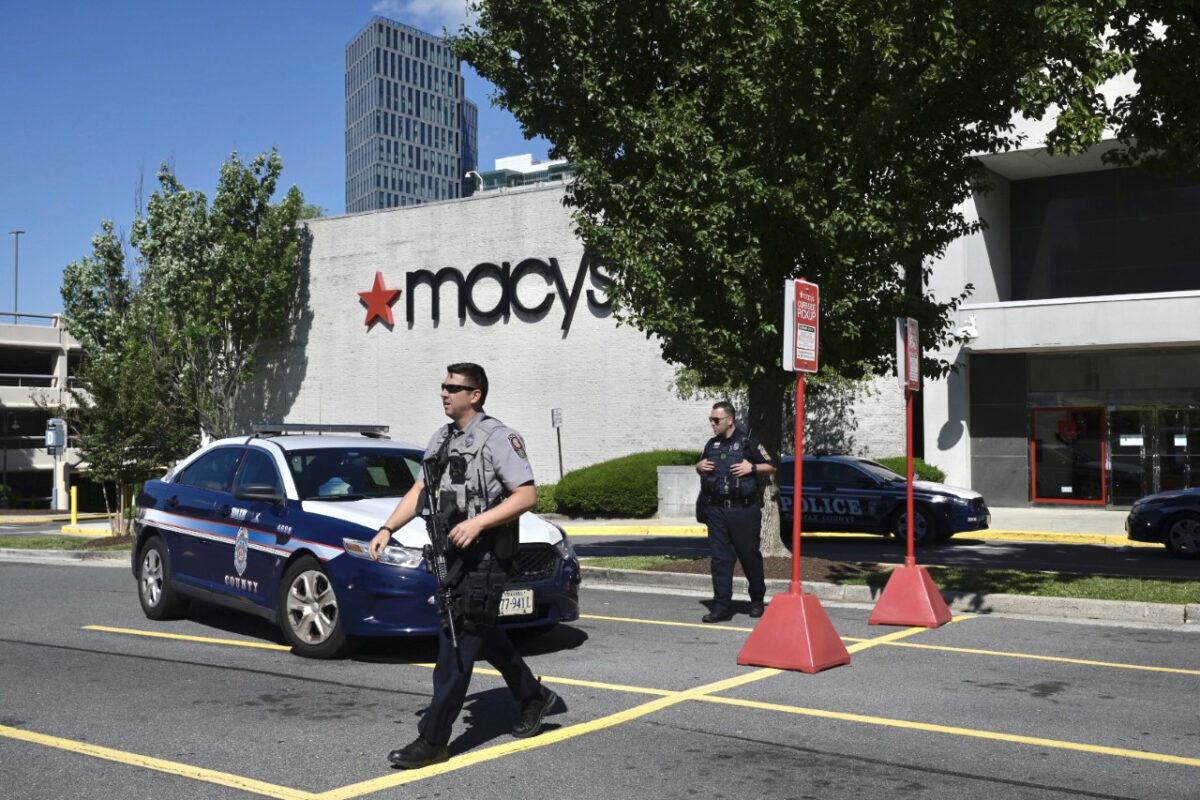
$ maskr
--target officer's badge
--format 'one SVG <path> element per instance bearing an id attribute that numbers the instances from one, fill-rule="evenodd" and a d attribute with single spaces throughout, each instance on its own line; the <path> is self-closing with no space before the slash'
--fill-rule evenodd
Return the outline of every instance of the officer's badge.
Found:
<path id="1" fill-rule="evenodd" d="M 515 434 L 510 434 L 508 438 L 512 447 L 519 457 L 523 459 L 527 459 L 526 451 L 522 440 L 520 436 L 514 433 Z"/>
<path id="2" fill-rule="evenodd" d="M 238 531 L 235 542 L 234 553 L 234 564 L 236 572 L 239 576 L 243 575 L 247 567 L 248 550 L 249 530 L 245 527 L 241 527 Z"/>
<path id="3" fill-rule="evenodd" d="M 741 441 L 735 441 L 732 445 L 732 450 L 737 450 L 741 449 Z"/>
<path id="4" fill-rule="evenodd" d="M 464 446 L 468 447 L 472 447 L 474 443 L 474 438 L 473 434 L 467 436 L 464 442 Z"/>

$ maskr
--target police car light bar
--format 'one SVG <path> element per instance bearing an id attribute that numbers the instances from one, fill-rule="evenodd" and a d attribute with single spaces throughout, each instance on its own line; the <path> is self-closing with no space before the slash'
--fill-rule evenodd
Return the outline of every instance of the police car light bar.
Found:
<path id="1" fill-rule="evenodd" d="M 386 439 L 389 429 L 388 425 L 325 424 L 292 423 L 267 423 L 256 429 L 255 433 L 261 436 L 295 434 L 352 434 L 357 433 L 369 438 Z"/>

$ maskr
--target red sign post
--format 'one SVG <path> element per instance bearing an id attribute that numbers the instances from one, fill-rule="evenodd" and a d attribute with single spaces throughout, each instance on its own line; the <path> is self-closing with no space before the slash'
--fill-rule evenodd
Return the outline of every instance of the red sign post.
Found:
<path id="1" fill-rule="evenodd" d="M 793 482 L 792 530 L 793 554 L 792 575 L 788 593 L 776 595 L 739 653 L 737 664 L 769 667 L 813 673 L 850 662 L 850 656 L 816 596 L 802 592 L 801 566 L 802 472 L 804 446 L 804 411 L 806 374 L 818 370 L 819 332 L 819 288 L 805 280 L 787 281 L 785 290 L 783 367 L 796 373 L 796 397 L 795 458 Z"/>
<path id="2" fill-rule="evenodd" d="M 952 616 L 939 590 L 925 568 L 916 564 L 914 540 L 915 510 L 913 486 L 913 397 L 920 388 L 920 353 L 918 324 L 914 319 L 897 318 L 897 374 L 900 385 L 905 394 L 906 416 L 906 476 L 907 482 L 906 505 L 907 551 L 904 565 L 894 569 L 869 619 L 870 624 L 937 627 L 949 622 Z M 926 524 L 933 524 L 932 519 L 927 518 Z M 927 530 L 926 537 L 933 536 Z"/>

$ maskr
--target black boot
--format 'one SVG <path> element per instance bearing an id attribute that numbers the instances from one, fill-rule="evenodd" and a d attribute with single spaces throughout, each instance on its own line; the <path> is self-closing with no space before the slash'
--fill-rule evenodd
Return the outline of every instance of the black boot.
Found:
<path id="1" fill-rule="evenodd" d="M 405 769 L 414 769 L 437 763 L 445 762 L 449 759 L 448 750 L 445 744 L 439 747 L 428 742 L 419 735 L 413 742 L 401 749 L 391 751 L 388 755 L 388 760 L 395 766 Z"/>
<path id="2" fill-rule="evenodd" d="M 521 717 L 511 731 L 513 736 L 519 738 L 529 738 L 540 732 L 544 716 L 554 708 L 559 701 L 558 695 L 546 687 L 541 687 L 540 693 L 531 699 L 523 702 Z"/>

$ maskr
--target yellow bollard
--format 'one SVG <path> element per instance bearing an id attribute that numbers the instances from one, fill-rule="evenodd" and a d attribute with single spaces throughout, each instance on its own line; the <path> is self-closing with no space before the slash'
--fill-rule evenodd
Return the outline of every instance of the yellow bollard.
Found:
<path id="1" fill-rule="evenodd" d="M 70 486 L 70 509 L 71 525 L 76 527 L 77 523 L 78 512 L 77 505 L 77 486 Z"/>

